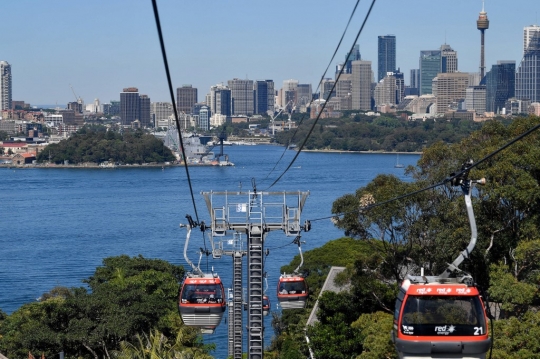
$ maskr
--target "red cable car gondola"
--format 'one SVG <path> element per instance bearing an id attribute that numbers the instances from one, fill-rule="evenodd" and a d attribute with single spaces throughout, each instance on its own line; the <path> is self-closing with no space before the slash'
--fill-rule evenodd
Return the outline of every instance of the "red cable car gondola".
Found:
<path id="1" fill-rule="evenodd" d="M 185 325 L 190 326 L 199 327 L 204 332 L 213 332 L 215 328 L 219 325 L 226 307 L 224 288 L 220 279 L 217 275 L 207 274 L 202 275 L 188 276 L 185 280 L 181 288 L 178 301 L 179 305 L 179 311 Z"/>
<path id="2" fill-rule="evenodd" d="M 307 284 L 305 280 L 298 272 L 303 263 L 303 258 L 300 241 L 300 235 L 292 242 L 298 244 L 301 261 L 298 267 L 294 270 L 293 274 L 282 274 L 278 282 L 277 295 L 278 300 L 282 309 L 300 309 L 305 307 L 309 293 Z"/>
<path id="3" fill-rule="evenodd" d="M 462 169 L 462 175 L 454 180 L 451 184 L 460 185 L 465 195 L 465 199 L 471 230 L 471 240 L 468 246 L 440 276 L 423 276 L 423 270 L 420 276 L 408 276 L 402 284 L 396 302 L 394 317 L 394 328 L 392 332 L 392 338 L 400 359 L 449 358 L 484 359 L 491 345 L 491 340 L 488 336 L 488 319 L 484 303 L 478 290 L 474 285 L 471 275 L 457 275 L 450 279 L 451 274 L 461 273 L 457 266 L 470 255 L 476 243 L 477 230 L 470 195 L 470 191 L 473 181 L 467 180 L 468 168 L 466 163 Z M 483 183 L 482 179 L 474 183 Z"/>
<path id="4" fill-rule="evenodd" d="M 308 288 L 305 279 L 299 275 L 291 274 L 284 274 L 280 276 L 278 286 L 277 297 L 282 309 L 299 309 L 305 307 L 308 295 Z"/>
<path id="5" fill-rule="evenodd" d="M 199 263 L 197 267 L 191 262 L 187 256 L 187 251 L 191 230 L 195 226 L 190 216 L 186 216 L 190 223 L 188 226 L 186 241 L 184 248 L 184 257 L 186 261 L 192 268 L 193 272 L 187 274 L 185 279 L 179 290 L 178 305 L 180 315 L 185 325 L 200 328 L 202 332 L 211 334 L 220 323 L 226 308 L 226 303 L 224 289 L 222 282 L 218 275 L 214 273 L 203 273 L 200 269 L 200 261 L 202 257 L 202 249 L 200 254 Z"/>
<path id="6" fill-rule="evenodd" d="M 268 296 L 267 295 L 263 295 L 263 315 L 268 315 L 270 310 L 270 301 Z"/>

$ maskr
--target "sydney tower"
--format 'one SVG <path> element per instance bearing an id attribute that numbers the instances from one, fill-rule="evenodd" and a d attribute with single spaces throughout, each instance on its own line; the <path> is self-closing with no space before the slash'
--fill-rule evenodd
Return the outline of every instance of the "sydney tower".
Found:
<path id="1" fill-rule="evenodd" d="M 484 7 L 483 5 L 482 10 L 479 14 L 479 17 L 477 21 L 477 29 L 481 31 L 481 50 L 480 73 L 480 79 L 481 81 L 484 77 L 485 72 L 484 55 L 484 36 L 485 30 L 487 30 L 489 26 L 489 21 L 487 17 L 487 13 L 484 11 Z"/>

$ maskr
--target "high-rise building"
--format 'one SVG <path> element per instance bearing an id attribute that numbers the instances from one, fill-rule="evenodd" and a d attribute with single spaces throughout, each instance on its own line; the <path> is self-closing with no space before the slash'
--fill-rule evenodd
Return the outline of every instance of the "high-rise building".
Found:
<path id="1" fill-rule="evenodd" d="M 330 78 L 324 78 L 321 82 L 321 84 L 320 88 L 321 90 L 321 94 L 320 98 L 325 100 L 336 96 L 336 94 L 335 89 L 330 95 L 330 92 L 334 86 L 335 82 L 335 80 Z"/>
<path id="2" fill-rule="evenodd" d="M 297 98 L 296 107 L 299 112 L 304 112 L 308 109 L 307 108 L 311 102 L 313 96 L 312 93 L 312 88 L 311 84 L 298 84 L 297 89 Z"/>
<path id="3" fill-rule="evenodd" d="M 144 95 L 140 95 L 140 100 L 139 105 L 140 103 L 139 114 L 139 120 L 141 124 L 141 126 L 146 127 L 150 127 L 151 123 L 150 108 L 150 103 L 151 105 L 150 99 L 148 96 L 143 94 Z"/>
<path id="4" fill-rule="evenodd" d="M 177 88 L 177 112 L 182 113 L 191 114 L 193 106 L 197 101 L 197 88 L 192 87 L 192 85 L 188 84 L 181 87 Z"/>
<path id="5" fill-rule="evenodd" d="M 468 73 L 453 72 L 455 73 L 439 73 L 437 77 L 435 94 L 437 98 L 437 113 L 442 114 L 458 107 L 457 104 L 465 101 L 466 94 L 466 90 L 468 86 Z"/>
<path id="6" fill-rule="evenodd" d="M 465 104 L 465 109 L 469 111 L 475 111 L 479 115 L 486 113 L 486 85 L 477 85 L 475 86 L 471 86 L 467 87 L 466 91 Z"/>
<path id="7" fill-rule="evenodd" d="M 208 103 L 210 109 L 211 115 L 222 115 L 228 117 L 232 115 L 232 109 L 231 90 L 226 86 L 222 84 L 217 84 L 219 85 L 212 86 L 210 90 L 210 103 Z"/>
<path id="8" fill-rule="evenodd" d="M 109 113 L 108 114 L 112 116 L 116 116 L 120 115 L 120 101 L 115 100 L 111 100 L 110 103 Z"/>
<path id="9" fill-rule="evenodd" d="M 232 115 L 242 115 L 249 116 L 253 115 L 254 111 L 254 101 L 253 80 L 243 80 L 235 78 L 236 79 L 228 80 L 228 86 L 231 92 L 232 110 Z"/>
<path id="10" fill-rule="evenodd" d="M 337 97 L 344 98 L 351 95 L 352 89 L 352 74 L 342 74 L 336 86 L 335 92 Z"/>
<path id="11" fill-rule="evenodd" d="M 432 80 L 436 77 L 438 73 L 442 72 L 441 63 L 441 50 L 425 50 L 420 52 L 419 70 L 420 72 L 419 91 L 420 95 L 428 94 L 432 94 L 433 91 L 432 86 Z"/>
<path id="12" fill-rule="evenodd" d="M 477 29 L 480 30 L 481 34 L 481 47 L 480 70 L 480 74 L 481 82 L 484 77 L 485 70 L 484 59 L 484 40 L 485 32 L 489 27 L 489 21 L 487 15 L 488 14 L 484 11 L 484 7 L 483 5 L 482 10 L 479 14 L 479 17 L 477 21 Z"/>
<path id="13" fill-rule="evenodd" d="M 392 72 L 389 72 L 384 78 L 377 83 L 375 88 L 374 95 L 375 106 L 377 107 L 385 105 L 396 105 L 396 93 L 397 89 L 396 82 L 396 78 Z"/>
<path id="14" fill-rule="evenodd" d="M 274 112 L 274 84 L 273 80 L 258 80 L 254 82 L 254 90 L 255 112 L 257 114 L 265 114 L 269 111 Z"/>
<path id="15" fill-rule="evenodd" d="M 377 83 L 386 76 L 388 72 L 394 72 L 396 69 L 396 37 L 393 35 L 388 35 L 384 36 L 378 36 L 378 72 Z"/>
<path id="16" fill-rule="evenodd" d="M 355 44 L 352 51 L 345 56 L 345 63 L 340 66 L 336 69 L 336 77 L 340 70 L 341 70 L 341 66 L 345 66 L 344 72 L 349 74 L 352 73 L 352 62 L 355 61 L 361 60 L 361 56 L 358 44 Z"/>
<path id="17" fill-rule="evenodd" d="M 371 110 L 371 86 L 372 74 L 371 61 L 365 61 L 360 60 L 352 62 L 352 82 L 351 80 L 352 88 L 352 110 L 362 110 L 367 111 Z"/>
<path id="18" fill-rule="evenodd" d="M 168 102 L 152 102 L 150 108 L 150 112 L 151 120 L 157 128 L 158 121 L 168 120 L 173 113 L 174 112 L 172 103 Z"/>
<path id="19" fill-rule="evenodd" d="M 131 87 L 129 88 L 124 88 L 122 93 L 120 93 L 120 110 L 121 124 L 124 126 L 131 125 L 132 122 L 139 119 L 140 99 L 138 89 L 139 88 Z"/>
<path id="20" fill-rule="evenodd" d="M 210 129 L 210 110 L 208 106 L 202 106 L 199 111 L 198 120 L 197 126 L 200 130 L 207 131 Z"/>
<path id="21" fill-rule="evenodd" d="M 515 61 L 498 61 L 486 75 L 485 79 L 486 87 L 486 111 L 488 112 L 501 113 L 507 100 L 515 96 L 516 84 L 516 65 Z"/>
<path id="22" fill-rule="evenodd" d="M 400 71 L 399 67 L 393 74 L 396 80 L 396 102 L 394 103 L 398 104 L 401 103 L 405 96 L 405 87 L 404 74 L 400 72 Z"/>
<path id="23" fill-rule="evenodd" d="M 540 102 L 540 32 L 536 32 L 530 39 L 526 50 L 517 72 L 516 75 L 516 91 L 515 96 L 520 100 L 528 99 L 534 102 Z"/>
<path id="24" fill-rule="evenodd" d="M 524 55 L 526 51 L 532 38 L 540 33 L 540 26 L 538 25 L 531 25 L 524 28 L 523 45 L 523 53 Z"/>
<path id="25" fill-rule="evenodd" d="M 451 48 L 449 44 L 443 44 L 440 49 L 441 51 L 441 72 L 446 73 L 458 72 L 458 65 L 457 52 Z"/>
<path id="26" fill-rule="evenodd" d="M 12 109 L 12 85 L 11 66 L 8 62 L 4 61 L 0 61 L 0 111 L 3 111 Z"/>
<path id="27" fill-rule="evenodd" d="M 146 95 L 139 95 L 138 88 L 132 87 L 128 88 L 124 88 L 120 95 L 120 110 L 121 124 L 124 126 L 129 126 L 135 121 L 139 121 L 142 126 L 146 127 L 150 125 L 150 98 Z"/>

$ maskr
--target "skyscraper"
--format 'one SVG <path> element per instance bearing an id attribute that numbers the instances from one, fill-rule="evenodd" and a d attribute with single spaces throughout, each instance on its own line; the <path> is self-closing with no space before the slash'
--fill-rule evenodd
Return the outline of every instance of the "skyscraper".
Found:
<path id="1" fill-rule="evenodd" d="M 255 114 L 265 114 L 269 111 L 274 112 L 274 84 L 273 80 L 258 80 L 254 82 L 254 86 Z"/>
<path id="2" fill-rule="evenodd" d="M 202 106 L 199 111 L 197 127 L 202 130 L 207 132 L 210 128 L 210 111 L 208 106 Z"/>
<path id="3" fill-rule="evenodd" d="M 437 77 L 436 88 L 435 92 L 437 99 L 437 113 L 443 114 L 450 109 L 454 109 L 456 104 L 460 102 L 464 102 L 466 95 L 466 90 L 468 86 L 468 73 L 452 72 L 454 73 L 439 73 Z"/>
<path id="4" fill-rule="evenodd" d="M 489 112 L 500 113 L 505 106 L 507 100 L 515 96 L 516 83 L 516 70 L 515 72 L 516 65 L 515 61 L 498 61 L 497 65 L 493 65 L 491 70 L 486 75 L 486 111 Z"/>
<path id="5" fill-rule="evenodd" d="M 197 88 L 193 88 L 191 84 L 187 84 L 177 89 L 177 112 L 182 113 L 191 114 L 193 106 L 197 101 Z"/>
<path id="6" fill-rule="evenodd" d="M 396 69 L 396 37 L 393 35 L 388 35 L 384 36 L 378 36 L 378 72 L 377 83 L 386 76 L 388 72 L 394 72 Z"/>
<path id="7" fill-rule="evenodd" d="M 9 110 L 12 108 L 12 87 L 11 66 L 8 62 L 4 61 L 0 61 L 0 111 Z"/>
<path id="8" fill-rule="evenodd" d="M 375 105 L 376 107 L 384 105 L 396 105 L 396 93 L 397 89 L 396 82 L 396 77 L 391 72 L 377 83 L 375 88 L 374 95 Z"/>
<path id="9" fill-rule="evenodd" d="M 173 115 L 173 107 L 171 103 L 169 102 L 153 102 L 152 104 L 151 102 L 150 113 L 151 119 L 155 126 L 157 127 L 157 125 L 158 121 L 162 120 L 168 120 L 171 115 Z"/>
<path id="10" fill-rule="evenodd" d="M 321 89 L 321 94 L 320 98 L 325 100 L 336 96 L 336 94 L 335 89 L 330 95 L 330 92 L 334 86 L 335 82 L 335 80 L 330 78 L 324 78 L 321 82 L 320 91 Z"/>
<path id="11" fill-rule="evenodd" d="M 124 88 L 122 93 L 120 93 L 120 112 L 121 122 L 123 126 L 131 125 L 132 122 L 139 119 L 139 115 L 140 99 L 138 89 L 139 88 L 132 87 L 128 88 Z"/>
<path id="12" fill-rule="evenodd" d="M 218 115 L 222 115 L 226 117 L 231 116 L 232 112 L 232 108 L 231 91 L 228 87 L 221 84 L 217 84 L 219 85 L 212 86 L 210 90 L 210 103 L 209 103 L 211 115 L 217 114 Z"/>
<path id="13" fill-rule="evenodd" d="M 536 25 L 531 25 L 524 28 L 523 47 L 523 53 L 524 55 L 526 51 L 532 38 L 536 35 L 540 33 L 540 26 Z"/>
<path id="14" fill-rule="evenodd" d="M 243 80 L 235 78 L 236 79 L 228 80 L 228 86 L 231 90 L 232 110 L 232 115 L 242 115 L 249 116 L 253 115 L 254 109 L 254 101 L 253 80 Z"/>
<path id="15" fill-rule="evenodd" d="M 124 126 L 128 126 L 137 120 L 140 122 L 141 126 L 146 127 L 150 125 L 150 98 L 146 95 L 139 95 L 138 88 L 132 87 L 128 88 L 124 88 L 120 95 L 120 110 L 121 124 Z"/>
<path id="16" fill-rule="evenodd" d="M 345 63 L 343 64 L 344 68 L 345 66 L 344 73 L 352 73 L 352 62 L 355 61 L 361 60 L 361 56 L 358 44 L 355 44 L 351 53 L 347 53 L 345 57 Z M 336 71 L 336 76 L 337 74 L 340 71 Z"/>
<path id="17" fill-rule="evenodd" d="M 533 102 L 540 102 L 540 32 L 535 32 L 533 36 L 530 39 L 526 50 L 517 72 L 516 75 L 516 97 L 520 100 L 530 99 Z"/>
<path id="18" fill-rule="evenodd" d="M 479 14 L 479 17 L 477 21 L 477 29 L 480 30 L 481 34 L 481 47 L 480 70 L 480 74 L 481 82 L 484 77 L 485 70 L 484 61 L 484 36 L 485 32 L 489 27 L 489 21 L 487 17 L 487 13 L 484 11 L 484 7 L 483 5 L 482 10 Z"/>
<path id="19" fill-rule="evenodd" d="M 449 44 L 443 44 L 440 49 L 441 51 L 441 72 L 446 73 L 458 72 L 458 65 L 457 52 L 451 48 Z"/>
<path id="20" fill-rule="evenodd" d="M 428 94 L 432 94 L 433 91 L 432 86 L 432 80 L 436 77 L 438 73 L 442 72 L 441 63 L 441 50 L 425 50 L 420 52 L 420 59 L 419 63 L 420 71 L 419 94 L 422 95 Z"/>
<path id="21" fill-rule="evenodd" d="M 352 91 L 352 110 L 362 110 L 367 111 L 371 110 L 371 82 L 372 76 L 371 61 L 363 61 L 360 60 L 352 62 L 352 79 L 351 83 Z"/>
<path id="22" fill-rule="evenodd" d="M 140 95 L 139 100 L 139 120 L 141 124 L 142 127 L 148 127 L 151 125 L 150 106 L 150 99 L 148 96 L 143 94 L 144 95 Z"/>
<path id="23" fill-rule="evenodd" d="M 482 115 L 486 110 L 486 85 L 473 85 L 466 88 L 465 107 L 466 110 L 475 111 L 477 115 Z"/>
<path id="24" fill-rule="evenodd" d="M 303 112 L 307 107 L 310 103 L 312 99 L 312 88 L 311 84 L 298 84 L 297 89 L 297 102 L 296 106 L 298 111 Z"/>

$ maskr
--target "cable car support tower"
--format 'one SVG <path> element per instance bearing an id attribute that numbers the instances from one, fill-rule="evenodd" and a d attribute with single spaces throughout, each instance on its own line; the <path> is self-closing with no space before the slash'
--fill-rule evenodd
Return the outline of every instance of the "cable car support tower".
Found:
<path id="1" fill-rule="evenodd" d="M 242 257 L 247 254 L 247 308 L 248 316 L 247 325 L 248 359 L 263 359 L 264 345 L 263 300 L 264 290 L 264 247 L 266 236 L 270 231 L 281 230 L 288 236 L 298 236 L 302 230 L 309 230 L 309 222 L 302 226 L 300 222 L 300 216 L 309 192 L 258 192 L 253 181 L 253 191 L 223 192 L 201 192 L 204 198 L 211 217 L 211 234 L 210 239 L 214 258 L 219 258 L 223 255 L 231 255 L 233 259 L 233 278 L 232 299 L 229 292 L 229 311 L 228 356 L 234 359 L 242 359 L 242 308 Z M 247 235 L 246 248 L 243 249 L 241 234 Z"/>

